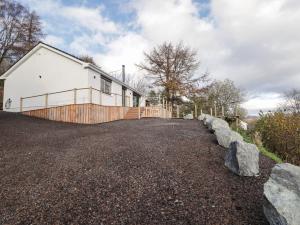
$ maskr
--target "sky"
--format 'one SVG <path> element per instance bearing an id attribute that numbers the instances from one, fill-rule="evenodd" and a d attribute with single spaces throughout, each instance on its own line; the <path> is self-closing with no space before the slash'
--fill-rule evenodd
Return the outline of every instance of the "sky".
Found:
<path id="1" fill-rule="evenodd" d="M 45 42 L 75 55 L 89 55 L 93 56 L 97 64 L 108 72 L 120 70 L 122 64 L 126 65 L 126 72 L 131 74 L 138 78 L 143 75 L 134 65 L 143 61 L 143 52 L 148 52 L 155 46 L 166 41 L 176 43 L 180 41 L 198 51 L 197 56 L 201 63 L 198 74 L 208 71 L 213 79 L 223 80 L 228 78 L 234 81 L 237 86 L 247 94 L 247 101 L 242 105 L 247 109 L 249 114 L 254 114 L 261 110 L 271 110 L 278 106 L 282 100 L 282 93 L 291 89 L 300 87 L 300 0 L 201 0 L 197 1 L 187 0 L 45 0 L 18 0 L 24 5 L 35 11 L 40 15 L 46 35 Z"/>

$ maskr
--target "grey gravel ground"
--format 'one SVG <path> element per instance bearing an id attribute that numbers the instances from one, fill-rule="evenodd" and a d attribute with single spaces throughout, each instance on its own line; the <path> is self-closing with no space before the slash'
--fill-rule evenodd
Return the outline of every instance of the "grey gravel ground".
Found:
<path id="1" fill-rule="evenodd" d="M 47 121 L 8 113 L 0 112 L 0 225 L 27 224 L 49 224 L 53 225 L 64 224 L 141 224 L 145 225 L 158 224 L 268 224 L 262 212 L 262 189 L 273 165 L 273 161 L 261 156 L 261 176 L 256 178 L 241 178 L 231 173 L 224 165 L 225 149 L 217 145 L 215 137 L 198 121 L 147 119 L 115 122 L 97 125 L 78 125 Z"/>

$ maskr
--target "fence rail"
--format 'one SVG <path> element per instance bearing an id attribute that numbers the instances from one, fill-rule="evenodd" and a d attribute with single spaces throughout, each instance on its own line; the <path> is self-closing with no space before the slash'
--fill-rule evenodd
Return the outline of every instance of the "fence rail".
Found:
<path id="1" fill-rule="evenodd" d="M 157 106 L 153 106 L 149 107 L 144 107 L 143 113 L 142 113 L 141 117 L 150 117 L 167 118 L 171 118 L 172 116 L 172 115 L 171 111 L 166 108 L 161 107 Z"/>
<path id="2" fill-rule="evenodd" d="M 91 87 L 86 88 L 77 88 L 60 91 L 41 94 L 23 97 L 20 98 L 20 112 L 27 111 L 35 109 L 39 109 L 73 104 L 79 104 L 88 103 L 92 104 L 94 103 L 102 105 L 104 100 L 105 100 L 105 96 L 111 99 L 108 100 L 110 102 L 109 106 L 123 106 L 123 95 L 116 93 L 105 93 L 98 89 Z M 55 104 L 49 104 L 49 97 L 52 95 L 58 95 L 64 93 L 71 93 L 72 96 L 69 96 L 65 102 L 59 102 Z M 130 96 L 125 96 L 125 107 L 130 107 L 131 103 Z M 28 99 L 33 99 L 38 100 L 39 103 L 33 103 L 26 106 L 26 100 L 30 100 Z M 81 93 L 82 96 L 80 96 L 79 91 L 89 91 L 86 93 Z M 98 93 L 98 97 L 96 97 L 94 92 L 95 90 L 97 95 Z M 45 98 L 43 99 L 37 99 L 39 98 Z"/>

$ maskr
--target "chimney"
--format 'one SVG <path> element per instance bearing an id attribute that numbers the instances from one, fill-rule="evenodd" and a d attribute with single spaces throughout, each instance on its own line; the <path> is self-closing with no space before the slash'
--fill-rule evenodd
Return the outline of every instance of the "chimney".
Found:
<path id="1" fill-rule="evenodd" d="M 122 80 L 125 84 L 125 65 L 122 65 Z"/>

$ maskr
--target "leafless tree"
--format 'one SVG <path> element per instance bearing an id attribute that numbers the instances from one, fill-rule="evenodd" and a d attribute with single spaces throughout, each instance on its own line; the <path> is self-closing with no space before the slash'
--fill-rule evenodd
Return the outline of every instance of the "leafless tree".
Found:
<path id="1" fill-rule="evenodd" d="M 300 89 L 293 89 L 289 91 L 284 93 L 285 102 L 283 106 L 284 110 L 292 113 L 299 114 L 300 112 Z"/>
<path id="2" fill-rule="evenodd" d="M 208 106 L 209 104 L 212 108 L 216 103 L 216 107 L 220 108 L 224 106 L 224 109 L 225 113 L 229 114 L 234 112 L 235 108 L 240 108 L 240 104 L 245 100 L 245 96 L 243 92 L 238 88 L 235 86 L 234 82 L 228 79 L 223 80 L 225 81 L 215 81 L 206 89 L 207 91 L 207 96 Z"/>
<path id="3" fill-rule="evenodd" d="M 128 73 L 125 77 L 125 83 L 132 87 L 136 90 L 145 95 L 149 92 L 151 87 L 150 83 L 148 79 L 144 77 L 142 77 Z M 122 81 L 122 74 L 121 70 L 116 70 L 118 71 L 113 71 L 109 73 L 111 76 L 121 81 Z"/>
<path id="4" fill-rule="evenodd" d="M 142 78 L 138 80 L 133 80 L 130 85 L 136 90 L 145 95 L 149 92 L 150 88 L 149 82 L 144 78 Z"/>
<path id="5" fill-rule="evenodd" d="M 44 38 L 44 34 L 42 31 L 42 26 L 40 18 L 35 11 L 34 11 L 27 13 L 23 27 L 23 40 L 21 40 L 20 47 L 16 49 L 20 56 L 21 57 L 24 55 L 34 47 L 40 41 L 43 36 Z"/>
<path id="6" fill-rule="evenodd" d="M 95 62 L 93 57 L 88 55 L 81 55 L 83 56 L 79 56 L 78 58 L 87 63 L 90 63 L 94 65 L 97 65 Z"/>
<path id="7" fill-rule="evenodd" d="M 29 51 L 43 36 L 41 23 L 39 18 L 35 12 L 31 12 L 23 6 L 15 1 L 11 0 L 0 0 L 0 65 L 2 72 L 5 65 L 13 63 Z"/>
<path id="8" fill-rule="evenodd" d="M 194 72 L 196 71 L 199 66 L 199 62 L 197 59 L 197 52 L 184 45 L 180 43 L 174 46 L 172 43 L 164 43 L 156 47 L 149 53 L 144 53 L 145 58 L 144 62 L 137 65 L 138 68 L 147 72 L 147 76 L 153 80 L 153 85 L 164 87 L 167 99 L 173 103 L 175 95 L 179 94 L 187 96 L 197 91 L 199 83 L 207 78 L 207 74 L 199 76 L 195 76 Z"/>

